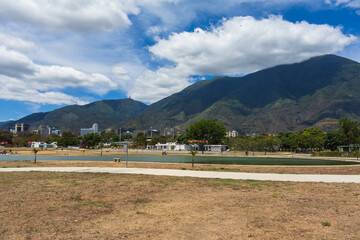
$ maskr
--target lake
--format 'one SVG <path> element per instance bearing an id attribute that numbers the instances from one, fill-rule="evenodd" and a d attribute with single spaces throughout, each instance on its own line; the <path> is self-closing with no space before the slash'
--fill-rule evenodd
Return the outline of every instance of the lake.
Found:
<path id="1" fill-rule="evenodd" d="M 315 159 L 281 158 L 267 158 L 245 157 L 230 157 L 208 156 L 195 156 L 195 163 L 210 164 L 240 165 L 349 165 L 360 164 L 359 162 L 331 160 Z M 191 163 L 193 157 L 189 156 L 136 156 L 132 155 L 128 157 L 128 162 L 151 162 L 174 163 Z M 120 156 L 37 156 L 37 160 L 44 161 L 113 161 L 113 157 L 121 158 L 121 161 L 125 161 L 127 156 Z M 0 155 L 0 161 L 26 161 L 35 159 L 33 155 Z"/>

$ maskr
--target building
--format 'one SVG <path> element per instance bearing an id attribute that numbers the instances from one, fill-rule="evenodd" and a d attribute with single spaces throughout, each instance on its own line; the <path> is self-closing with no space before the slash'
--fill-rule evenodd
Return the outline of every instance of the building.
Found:
<path id="1" fill-rule="evenodd" d="M 227 137 L 237 137 L 239 135 L 238 131 L 234 130 L 230 131 L 227 132 Z"/>
<path id="2" fill-rule="evenodd" d="M 50 144 L 48 144 L 44 142 L 31 142 L 31 148 L 57 148 L 57 142 L 54 142 Z"/>
<path id="3" fill-rule="evenodd" d="M 171 127 L 166 127 L 164 130 L 164 136 L 169 136 L 173 138 L 174 138 L 174 129 L 170 128 Z"/>
<path id="4" fill-rule="evenodd" d="M 15 126 L 15 134 L 21 133 L 24 132 L 29 132 L 30 125 L 29 124 L 21 123 L 16 123 Z"/>
<path id="5" fill-rule="evenodd" d="M 151 128 L 146 131 L 146 136 L 149 138 L 151 138 L 156 135 L 160 135 L 160 132 L 158 130 Z"/>
<path id="6" fill-rule="evenodd" d="M 356 145 L 350 144 L 351 145 L 347 145 L 337 146 L 337 147 L 340 152 L 350 152 L 355 151 L 360 149 L 360 145 Z"/>
<path id="7" fill-rule="evenodd" d="M 35 134 L 39 134 L 44 136 L 48 136 L 53 134 L 61 136 L 59 135 L 61 135 L 61 131 L 55 128 L 56 127 L 51 128 L 48 126 L 40 125 L 37 130 L 32 130 L 32 133 Z"/>
<path id="8" fill-rule="evenodd" d="M 187 144 L 169 143 L 167 143 L 163 144 L 159 143 L 155 145 L 155 149 L 158 150 L 166 150 L 183 151 L 190 151 L 192 148 L 192 146 Z"/>
<path id="9" fill-rule="evenodd" d="M 97 134 L 98 132 L 98 124 L 96 123 L 95 122 L 92 126 L 92 128 L 81 128 L 80 131 L 80 137 L 81 137 L 87 134 L 93 133 Z"/>
<path id="10" fill-rule="evenodd" d="M 226 145 L 204 145 L 204 149 L 205 151 L 218 152 L 222 152 L 227 150 L 228 149 L 230 148 Z"/>

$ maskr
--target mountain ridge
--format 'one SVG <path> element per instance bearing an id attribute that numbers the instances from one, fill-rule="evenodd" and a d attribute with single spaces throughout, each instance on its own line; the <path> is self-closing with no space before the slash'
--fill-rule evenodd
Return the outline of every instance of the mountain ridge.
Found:
<path id="1" fill-rule="evenodd" d="M 34 127 L 41 125 L 47 125 L 58 128 L 64 131 L 71 131 L 77 133 L 79 132 L 80 128 L 91 127 L 93 123 L 98 123 L 100 129 L 104 129 L 115 126 L 117 122 L 119 122 L 129 117 L 139 114 L 148 107 L 147 105 L 141 102 L 126 98 L 128 99 L 110 100 L 104 100 L 98 101 L 84 105 L 71 105 L 67 106 L 47 112 L 34 113 L 15 121 L 0 123 L 0 128 L 13 128 L 16 122 L 26 123 L 30 124 Z"/>
<path id="2" fill-rule="evenodd" d="M 19 120 L 24 120 L 28 117 L 36 124 L 42 123 L 50 125 L 54 122 L 61 120 L 65 129 L 70 129 L 86 127 L 83 120 L 79 122 L 77 112 L 86 120 L 87 125 L 94 122 L 102 122 L 104 128 L 111 127 L 120 127 L 124 129 L 140 129 L 173 127 L 179 130 L 183 130 L 192 123 L 201 119 L 214 119 L 223 123 L 229 131 L 235 129 L 243 133 L 258 133 L 262 132 L 277 133 L 281 131 L 297 131 L 309 126 L 319 126 L 325 131 L 334 129 L 336 120 L 342 117 L 350 117 L 360 121 L 360 91 L 360 63 L 337 55 L 323 55 L 297 63 L 280 65 L 265 69 L 240 77 L 233 77 L 221 76 L 208 80 L 199 81 L 178 92 L 147 106 L 134 100 L 123 100 L 138 102 L 134 106 L 127 108 L 120 104 L 123 108 L 117 108 L 116 100 L 107 100 L 95 102 L 81 107 L 76 105 L 69 106 L 51 111 L 59 114 L 41 113 L 36 113 Z M 125 110 L 130 113 L 120 115 L 119 111 Z M 88 106 L 90 112 L 85 113 Z"/>

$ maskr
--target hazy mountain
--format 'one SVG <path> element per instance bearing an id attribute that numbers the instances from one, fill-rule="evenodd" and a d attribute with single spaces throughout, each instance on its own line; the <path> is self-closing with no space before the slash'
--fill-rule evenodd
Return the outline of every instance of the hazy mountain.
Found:
<path id="1" fill-rule="evenodd" d="M 360 114 L 360 64 L 354 61 L 334 55 L 324 55 L 326 56 L 315 57 L 300 63 L 278 66 L 260 71 L 241 77 L 218 77 L 211 80 L 202 81 L 190 86 L 178 93 L 174 94 L 151 105 L 140 115 L 126 120 L 121 123 L 121 127 L 143 129 L 151 127 L 160 129 L 168 126 L 184 129 L 191 123 L 203 118 L 220 120 L 229 129 L 237 129 L 243 133 L 264 132 L 273 132 L 297 130 L 311 126 L 318 126 L 326 130 L 334 128 L 337 119 L 346 116 L 359 120 Z"/>
<path id="2" fill-rule="evenodd" d="M 12 121 L 3 123 L 0 123 L 0 128 L 5 129 L 14 128 L 15 122 L 24 123 L 29 123 L 33 127 L 41 125 L 47 125 L 58 128 L 62 130 L 69 130 L 75 132 L 79 132 L 80 128 L 91 127 L 93 123 L 98 123 L 100 129 L 105 129 L 109 127 L 113 127 L 125 119 L 139 114 L 144 111 L 148 106 L 143 103 L 130 99 L 121 99 L 119 100 L 106 100 L 94 102 L 83 106 L 75 105 L 68 106 L 44 113 L 35 113 L 27 116 L 16 121 Z"/>

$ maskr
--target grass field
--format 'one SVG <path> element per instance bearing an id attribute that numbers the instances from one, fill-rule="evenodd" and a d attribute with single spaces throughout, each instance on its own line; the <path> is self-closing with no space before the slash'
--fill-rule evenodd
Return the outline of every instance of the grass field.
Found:
<path id="1" fill-rule="evenodd" d="M 81 173 L 19 172 L 19 173 L 0 173 L 0 239 L 360 239 L 360 184 L 295 183 L 185 178 L 158 176 Z"/>

